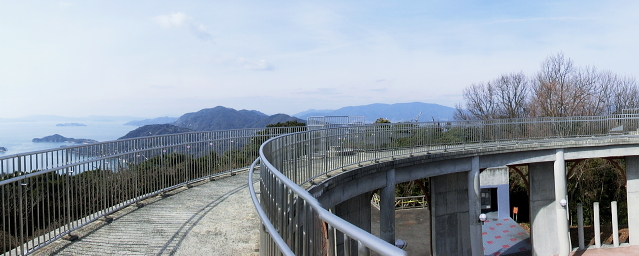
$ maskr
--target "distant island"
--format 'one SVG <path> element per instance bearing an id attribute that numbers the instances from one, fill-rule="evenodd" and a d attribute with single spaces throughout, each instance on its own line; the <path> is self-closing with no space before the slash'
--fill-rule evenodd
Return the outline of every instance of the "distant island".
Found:
<path id="1" fill-rule="evenodd" d="M 87 126 L 87 125 L 79 123 L 64 123 L 60 124 L 56 124 L 56 126 Z"/>
<path id="2" fill-rule="evenodd" d="M 58 134 L 53 134 L 55 135 L 48 136 L 41 138 L 35 138 L 31 141 L 35 143 L 48 142 L 61 142 L 70 143 L 83 144 L 96 143 L 99 141 L 88 139 L 81 139 L 67 138 Z"/>
<path id="3" fill-rule="evenodd" d="M 0 147 L 0 152 L 5 152 L 8 150 L 4 147 Z"/>

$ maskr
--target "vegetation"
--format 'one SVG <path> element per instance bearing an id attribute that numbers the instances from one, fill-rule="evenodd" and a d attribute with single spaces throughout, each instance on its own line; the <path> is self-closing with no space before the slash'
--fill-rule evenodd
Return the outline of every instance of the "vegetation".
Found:
<path id="1" fill-rule="evenodd" d="M 387 119 L 383 118 L 379 118 L 373 123 L 392 123 Z"/>
<path id="2" fill-rule="evenodd" d="M 296 120 L 291 120 L 293 121 L 288 121 L 281 123 L 283 122 L 278 122 L 274 124 L 270 124 L 266 126 L 267 128 L 272 127 L 293 127 L 306 126 L 306 123 L 300 122 Z"/>
<path id="3" fill-rule="evenodd" d="M 0 186 L 0 203 L 4 206 L 0 210 L 0 253 L 9 250 L 37 236 L 51 232 L 71 220 L 75 220 L 145 195 L 198 178 L 250 165 L 256 157 L 260 145 L 269 138 L 296 130 L 303 130 L 296 121 L 272 125 L 280 128 L 267 128 L 250 138 L 227 139 L 219 144 L 227 145 L 222 150 L 214 144 L 205 143 L 193 144 L 186 151 L 178 152 L 173 149 L 150 151 L 144 153 L 128 154 L 114 160 L 119 167 L 114 170 L 96 167 L 82 172 L 71 172 L 74 167 L 56 172 L 50 172 Z M 0 180 L 6 180 L 28 174 L 27 172 L 16 172 L 0 176 Z M 234 147 L 228 146 L 230 142 L 235 143 Z M 25 221 L 20 222 L 21 216 Z M 39 172 L 33 169 L 32 173 Z"/>
<path id="4" fill-rule="evenodd" d="M 531 77 L 527 77 L 523 72 L 504 74 L 493 80 L 485 83 L 472 84 L 463 91 L 465 105 L 458 105 L 455 115 L 456 120 L 482 120 L 506 118 L 582 116 L 590 116 L 622 113 L 624 109 L 634 109 L 639 107 L 639 92 L 634 77 L 627 77 L 615 74 L 610 71 L 601 71 L 592 66 L 580 67 L 575 66 L 572 60 L 560 53 L 550 56 L 542 63 L 541 70 Z"/>
<path id="5" fill-rule="evenodd" d="M 270 116 L 264 114 L 258 111 L 240 110 L 218 106 L 214 108 L 203 109 L 197 112 L 184 114 L 176 121 L 173 124 L 180 127 L 187 128 L 197 131 L 230 130 L 228 129 L 258 128 L 262 128 L 278 122 L 283 123 L 290 121 L 300 122 L 302 120 L 283 114 L 278 114 Z"/>
<path id="6" fill-rule="evenodd" d="M 125 136 L 118 138 L 121 139 L 126 139 L 140 137 L 160 135 L 174 134 L 181 133 L 190 132 L 194 131 L 191 129 L 180 127 L 169 124 L 154 124 L 152 125 L 145 125 L 127 133 Z"/>
<path id="7" fill-rule="evenodd" d="M 533 77 L 526 77 L 523 72 L 504 74 L 489 82 L 473 84 L 466 88 L 463 93 L 465 104 L 457 106 L 455 120 L 487 120 L 505 118 L 591 116 L 626 113 L 634 113 L 639 104 L 639 91 L 634 78 L 617 75 L 610 71 L 601 71 L 592 66 L 582 67 L 575 66 L 572 60 L 560 53 L 550 56 L 542 63 L 541 68 Z M 586 160 L 567 163 L 569 207 L 571 217 L 576 215 L 577 203 L 582 203 L 584 207 L 585 224 L 591 223 L 593 202 L 600 202 L 602 221 L 610 223 L 610 201 L 619 201 L 619 221 L 624 224 L 627 220 L 627 206 L 625 182 L 625 175 L 618 170 L 624 166 L 624 160 L 588 159 Z M 511 172 L 510 186 L 511 200 L 528 202 L 526 183 L 518 173 Z M 595 129 L 576 123 L 564 123 L 554 129 L 572 134 L 592 133 Z M 524 127 L 515 127 L 506 130 L 533 134 L 536 130 Z M 520 215 L 527 219 L 527 203 L 520 211 Z M 527 179 L 528 175 L 527 168 L 519 167 L 521 172 Z M 607 133 L 609 128 L 604 127 L 601 133 Z M 635 129 L 636 124 L 625 124 L 630 126 Z"/>

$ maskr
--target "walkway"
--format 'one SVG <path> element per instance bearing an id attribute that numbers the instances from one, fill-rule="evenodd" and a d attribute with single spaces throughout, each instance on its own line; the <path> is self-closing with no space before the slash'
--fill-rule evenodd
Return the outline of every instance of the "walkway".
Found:
<path id="1" fill-rule="evenodd" d="M 80 238 L 74 242 L 58 240 L 36 252 L 34 255 L 258 255 L 260 226 L 255 209 L 250 199 L 246 182 L 247 172 L 242 172 L 235 176 L 226 176 L 215 181 L 199 183 L 189 189 L 179 189 L 168 193 L 165 198 L 157 197 L 144 201 L 145 206 L 141 208 L 130 206 L 113 215 L 114 221 L 109 224 L 103 221 L 97 221 L 75 232 Z M 427 242 L 429 238 L 429 218 L 427 209 L 397 211 L 397 237 L 408 241 L 409 255 L 429 255 L 430 247 Z M 639 255 L 639 246 L 617 248 L 592 249 L 570 253 L 572 255 Z M 373 234 L 379 234 L 378 210 L 373 207 Z"/>
<path id="2" fill-rule="evenodd" d="M 260 223 L 250 197 L 247 184 L 247 172 L 242 172 L 235 176 L 226 176 L 215 181 L 203 182 L 188 189 L 185 188 L 170 192 L 161 201 L 159 197 L 146 200 L 141 208 L 130 206 L 114 214 L 113 222 L 109 224 L 103 221 L 97 221 L 73 233 L 80 237 L 75 243 L 60 239 L 38 251 L 36 255 L 258 255 Z"/>

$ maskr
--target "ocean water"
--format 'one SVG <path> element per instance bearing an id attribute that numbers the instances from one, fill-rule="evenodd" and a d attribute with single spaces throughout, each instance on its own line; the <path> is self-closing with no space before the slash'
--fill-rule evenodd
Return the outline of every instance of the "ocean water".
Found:
<path id="1" fill-rule="evenodd" d="M 63 121 L 5 121 L 0 123 L 0 147 L 4 147 L 8 150 L 5 152 L 0 152 L 0 157 L 17 154 L 61 147 L 67 145 L 76 145 L 71 143 L 33 143 L 32 139 L 58 134 L 68 138 L 83 139 L 93 139 L 101 142 L 114 140 L 125 135 L 130 131 L 138 128 L 134 126 L 122 125 L 127 121 L 97 121 L 77 122 L 87 126 L 56 126 L 56 124 L 65 123 L 70 123 Z"/>

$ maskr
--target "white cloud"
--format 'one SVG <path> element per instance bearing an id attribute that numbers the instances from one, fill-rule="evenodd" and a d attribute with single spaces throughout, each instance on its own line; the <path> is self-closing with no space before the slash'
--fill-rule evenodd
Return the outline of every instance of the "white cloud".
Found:
<path id="1" fill-rule="evenodd" d="M 273 70 L 273 65 L 262 59 L 257 61 L 250 61 L 245 59 L 241 57 L 237 58 L 237 63 L 243 67 L 248 69 L 255 70 Z"/>
<path id="2" fill-rule="evenodd" d="M 210 41 L 212 37 L 212 35 L 211 35 L 203 24 L 197 25 L 192 24 L 188 27 L 190 27 L 190 33 L 199 39 L 203 41 Z"/>
<path id="3" fill-rule="evenodd" d="M 203 24 L 195 22 L 193 18 L 184 13 L 181 12 L 177 12 L 172 14 L 155 16 L 154 20 L 164 29 L 177 28 L 184 28 L 188 29 L 189 33 L 200 40 L 205 41 L 211 41 L 212 35 Z"/>
<path id="4" fill-rule="evenodd" d="M 187 15 L 186 14 L 181 12 L 171 14 L 167 15 L 160 15 L 155 17 L 155 21 L 163 28 L 166 29 L 176 27 L 181 27 L 187 23 L 189 21 L 193 19 Z"/>

